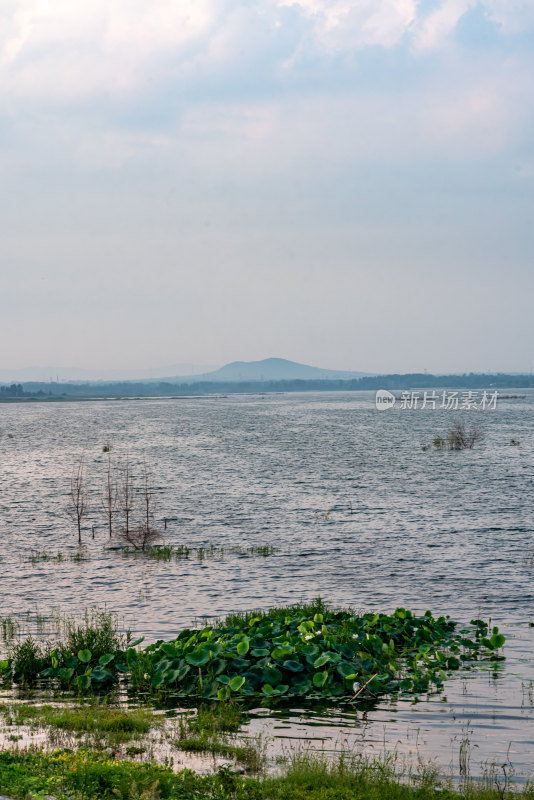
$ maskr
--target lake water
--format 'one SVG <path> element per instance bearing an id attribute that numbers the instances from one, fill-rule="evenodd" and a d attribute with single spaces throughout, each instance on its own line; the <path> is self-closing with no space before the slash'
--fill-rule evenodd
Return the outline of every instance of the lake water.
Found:
<path id="1" fill-rule="evenodd" d="M 266 730 L 280 743 L 305 738 L 329 749 L 344 743 L 373 752 L 385 747 L 436 759 L 457 773 L 459 744 L 468 740 L 473 774 L 484 770 L 484 762 L 509 758 L 518 776 L 533 771 L 534 665 L 534 533 L 534 391 L 522 399 L 500 399 L 495 410 L 455 412 L 429 409 L 376 411 L 371 393 L 353 392 L 64 403 L 0 404 L 0 529 L 2 533 L 0 596 L 1 614 L 23 618 L 27 611 L 76 613 L 95 605 L 119 612 L 133 630 L 149 640 L 172 637 L 197 619 L 321 596 L 332 604 L 388 612 L 401 605 L 420 613 L 428 609 L 464 622 L 474 617 L 491 618 L 508 637 L 502 672 L 458 673 L 447 682 L 445 692 L 416 703 L 383 701 L 367 713 L 299 711 L 256 714 L 250 730 Z M 153 475 L 157 524 L 170 545 L 273 546 L 277 552 L 265 557 L 227 553 L 222 557 L 161 562 L 125 557 L 110 548 L 100 501 L 106 463 L 105 444 L 110 444 L 116 465 L 128 455 L 137 481 L 144 461 Z M 77 553 L 75 530 L 65 511 L 72 467 L 83 452 L 92 502 L 83 535 L 89 561 L 29 561 L 32 551 Z M 421 448 L 447 432 L 457 417 L 484 430 L 485 440 L 471 451 L 447 452 Z"/>

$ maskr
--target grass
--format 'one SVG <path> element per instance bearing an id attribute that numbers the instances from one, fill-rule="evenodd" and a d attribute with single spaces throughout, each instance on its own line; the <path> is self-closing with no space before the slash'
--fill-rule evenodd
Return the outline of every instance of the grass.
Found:
<path id="1" fill-rule="evenodd" d="M 119 631 L 119 621 L 116 615 L 106 611 L 92 609 L 79 618 L 57 616 L 54 621 L 55 625 L 55 641 L 42 643 L 30 635 L 23 639 L 9 638 L 13 628 L 6 620 L 3 627 L 9 636 L 3 636 L 8 646 L 8 660 L 0 662 L 0 667 L 7 669 L 12 679 L 17 683 L 31 686 L 36 682 L 43 670 L 47 669 L 54 660 L 63 661 L 65 657 L 74 656 L 82 651 L 89 651 L 90 661 L 82 666 L 91 670 L 98 665 L 100 658 L 109 655 L 114 658 L 116 654 L 121 654 L 130 644 L 129 631 L 124 634 Z"/>
<path id="2" fill-rule="evenodd" d="M 16 636 L 19 630 L 19 624 L 16 619 L 9 616 L 5 617 L 0 617 L 0 623 L 1 637 L 4 642 L 9 642 L 13 640 Z"/>
<path id="3" fill-rule="evenodd" d="M 63 622 L 63 641 L 55 649 L 63 649 L 71 653 L 76 653 L 81 650 L 90 650 L 95 663 L 99 658 L 107 653 L 114 653 L 124 649 L 127 642 L 128 634 L 124 635 L 119 632 L 119 622 L 117 617 L 110 612 L 94 609 L 90 611 L 86 611 L 82 619 L 78 620 L 66 618 Z"/>
<path id="4" fill-rule="evenodd" d="M 94 703 L 70 707 L 62 707 L 47 705 L 35 705 L 17 704 L 0 706 L 0 711 L 6 720 L 8 724 L 48 726 L 71 732 L 96 732 L 101 734 L 118 733 L 141 735 L 147 734 L 151 728 L 159 723 L 159 719 L 147 708 L 137 708 L 130 710 L 109 706 L 105 704 L 94 702 Z"/>
<path id="5" fill-rule="evenodd" d="M 284 774 L 278 777 L 243 777 L 224 767 L 216 775 L 199 775 L 189 770 L 173 771 L 170 764 L 142 763 L 113 759 L 106 753 L 98 753 L 59 751 L 50 754 L 19 750 L 8 750 L 0 753 L 0 791 L 7 792 L 15 800 L 40 800 L 50 793 L 59 800 L 171 800 L 435 800 L 499 800 L 512 797 L 516 800 L 534 800 L 534 788 L 530 785 L 518 788 L 512 793 L 502 786 L 492 774 L 488 774 L 483 782 L 467 782 L 459 789 L 447 781 L 440 781 L 434 769 L 424 767 L 416 773 L 404 772 L 393 757 L 368 759 L 342 754 L 330 760 L 323 756 L 301 755 L 292 761 Z"/>
<path id="6" fill-rule="evenodd" d="M 257 555 L 265 557 L 272 555 L 278 550 L 271 545 L 243 547 L 238 545 L 233 546 L 217 546 L 211 545 L 196 547 L 184 545 L 175 546 L 169 545 L 153 545 L 145 547 L 142 553 L 146 558 L 162 561 L 179 560 L 194 557 L 200 561 L 213 558 L 222 558 L 226 555 L 233 555 L 252 556 Z M 133 555 L 140 555 L 140 550 L 126 546 L 121 549 L 122 556 L 126 558 Z"/>
<path id="7" fill-rule="evenodd" d="M 244 715 L 239 705 L 233 702 L 212 704 L 208 706 L 204 705 L 200 705 L 195 716 L 188 715 L 181 718 L 181 722 L 185 727 L 188 733 L 192 732 L 203 735 L 212 736 L 216 736 L 221 733 L 237 732 L 244 719 Z"/>
<path id="8" fill-rule="evenodd" d="M 196 713 L 184 715 L 179 719 L 179 737 L 172 742 L 179 749 L 186 752 L 207 753 L 233 759 L 249 773 L 258 773 L 263 769 L 265 762 L 265 754 L 261 739 L 243 742 L 229 739 L 228 734 L 236 734 L 244 720 L 244 715 L 237 703 L 230 702 L 199 706 Z"/>
<path id="9" fill-rule="evenodd" d="M 317 614 L 325 614 L 332 609 L 319 597 L 309 602 L 297 603 L 290 606 L 274 606 L 265 611 L 259 610 L 252 610 L 240 612 L 234 612 L 228 615 L 221 620 L 217 620 L 217 624 L 223 627 L 243 627 L 248 626 L 253 619 L 258 619 L 262 620 L 268 618 L 282 622 L 288 617 L 295 616 L 300 616 L 312 618 Z M 355 610 L 349 608 L 345 611 L 350 614 L 357 614 Z"/>
<path id="10" fill-rule="evenodd" d="M 185 752 L 196 753 L 207 753 L 233 759 L 249 773 L 256 773 L 261 772 L 264 762 L 260 748 L 253 743 L 241 745 L 218 740 L 205 739 L 201 737 L 195 738 L 188 738 L 175 741 L 176 747 Z"/>
<path id="11" fill-rule="evenodd" d="M 35 551 L 30 554 L 27 560 L 34 565 L 43 562 L 50 562 L 61 563 L 66 561 L 77 562 L 85 562 L 90 560 L 89 556 L 86 552 L 80 551 L 73 554 L 65 554 L 59 551 L 56 554 L 45 551 Z"/>

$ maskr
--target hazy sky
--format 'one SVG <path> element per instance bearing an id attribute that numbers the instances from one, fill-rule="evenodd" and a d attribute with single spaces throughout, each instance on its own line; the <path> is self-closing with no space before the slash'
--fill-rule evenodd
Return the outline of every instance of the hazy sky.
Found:
<path id="1" fill-rule="evenodd" d="M 3 0 L 0 6 L 0 368 L 50 364 L 86 367 L 140 367 L 181 362 L 214 363 L 279 356 L 327 367 L 374 371 L 532 370 L 534 321 L 534 0 L 97 0 Z"/>

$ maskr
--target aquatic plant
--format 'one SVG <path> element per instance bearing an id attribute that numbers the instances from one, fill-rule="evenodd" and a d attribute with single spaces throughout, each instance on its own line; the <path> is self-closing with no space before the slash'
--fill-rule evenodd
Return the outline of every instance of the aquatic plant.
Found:
<path id="1" fill-rule="evenodd" d="M 495 659 L 506 638 L 482 620 L 473 620 L 469 628 L 458 629 L 458 624 L 447 617 L 434 618 L 429 611 L 419 617 L 400 607 L 392 615 L 330 610 L 320 599 L 315 604 L 275 609 L 266 613 L 235 615 L 219 625 L 183 631 L 171 642 L 158 641 L 141 650 L 135 649 L 142 641 L 124 643 L 103 615 L 95 629 L 89 623 L 71 629 L 66 641 L 48 654 L 37 652 L 27 672 L 12 658 L 0 663 L 0 675 L 8 680 L 32 682 L 38 679 L 48 679 L 86 691 L 106 689 L 124 675 L 132 687 L 196 697 L 225 700 L 235 697 L 261 697 L 267 700 L 298 696 L 328 699 L 364 699 L 386 694 L 421 694 L 433 688 L 440 689 L 450 672 L 463 666 L 468 669 L 478 659 Z M 28 639 L 28 653 L 36 645 Z"/>
<path id="2" fill-rule="evenodd" d="M 54 554 L 47 551 L 33 551 L 27 559 L 32 564 L 37 564 L 41 562 L 54 562 L 61 563 L 68 560 L 75 562 L 85 562 L 90 560 L 90 555 L 86 550 L 81 549 L 74 553 L 66 554 L 60 551 Z"/>
<path id="3" fill-rule="evenodd" d="M 0 662 L 0 676 L 3 680 L 23 684 L 32 685 L 38 680 L 54 679 L 60 686 L 76 688 L 81 691 L 90 691 L 107 687 L 117 682 L 119 674 L 128 672 L 126 666 L 121 663 L 121 659 L 130 644 L 130 634 L 122 635 L 117 631 L 117 619 L 113 614 L 103 611 L 93 610 L 85 613 L 83 620 L 63 619 L 64 637 L 53 646 L 50 644 L 42 645 L 30 636 L 22 641 L 11 646 L 10 657 Z M 107 668 L 113 661 L 113 668 Z"/>
<path id="4" fill-rule="evenodd" d="M 215 558 L 222 558 L 226 555 L 235 555 L 250 556 L 257 555 L 267 557 L 279 551 L 273 545 L 265 545 L 244 547 L 239 545 L 219 546 L 213 544 L 199 547 L 183 545 L 156 545 L 146 545 L 143 554 L 146 558 L 164 561 L 187 559 L 192 555 L 200 561 Z M 126 546 L 121 549 L 122 556 L 126 558 L 131 555 L 139 555 L 139 548 Z"/>
<path id="5" fill-rule="evenodd" d="M 487 623 L 474 619 L 469 629 L 458 630 L 458 624 L 446 617 L 435 618 L 428 611 L 421 618 L 400 607 L 393 615 L 371 614 L 357 615 L 350 611 L 332 611 L 321 602 L 314 606 L 276 609 L 266 614 L 234 616 L 229 625 L 182 631 L 175 641 L 154 643 L 143 650 L 144 673 L 152 688 L 208 698 L 226 699 L 237 696 L 261 696 L 267 699 L 296 696 L 323 698 L 347 698 L 356 695 L 365 683 L 365 691 L 360 697 L 399 693 L 419 694 L 443 685 L 448 673 L 481 657 L 493 657 L 505 640 L 495 627 L 489 635 Z M 132 663 L 139 657 L 136 651 L 127 651 L 127 663 Z"/>

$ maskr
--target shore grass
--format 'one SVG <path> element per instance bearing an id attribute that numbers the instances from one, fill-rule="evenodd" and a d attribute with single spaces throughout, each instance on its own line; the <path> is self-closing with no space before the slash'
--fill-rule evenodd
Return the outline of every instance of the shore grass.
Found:
<path id="1" fill-rule="evenodd" d="M 261 737 L 248 741 L 237 740 L 229 737 L 229 734 L 236 734 L 245 717 L 239 706 L 233 702 L 200 706 L 194 714 L 183 715 L 179 720 L 179 737 L 173 740 L 173 745 L 184 752 L 195 753 L 206 753 L 231 759 L 244 768 L 247 773 L 258 773 L 263 770 L 265 763 L 265 751 Z"/>
<path id="2" fill-rule="evenodd" d="M 129 710 L 100 703 L 92 703 L 76 706 L 67 706 L 61 707 L 49 705 L 8 704 L 0 705 L 0 712 L 9 725 L 33 725 L 58 728 L 62 730 L 74 732 L 119 733 L 141 735 L 147 734 L 151 728 L 159 724 L 159 718 L 146 708 L 136 708 Z"/>
<path id="3" fill-rule="evenodd" d="M 176 773 L 170 766 L 113 759 L 106 753 L 57 751 L 50 754 L 13 749 L 0 752 L 0 790 L 16 800 L 39 800 L 50 794 L 59 800 L 206 800 L 438 800 L 502 800 L 513 797 L 517 800 L 533 800 L 534 789 L 530 784 L 511 791 L 488 776 L 484 782 L 467 781 L 460 789 L 440 779 L 432 769 L 421 770 L 416 774 L 399 774 L 394 759 L 365 759 L 340 757 L 332 761 L 322 757 L 305 756 L 293 761 L 285 773 L 278 777 L 252 778 L 240 776 L 224 766 L 216 775 L 199 775 L 188 769 Z"/>

